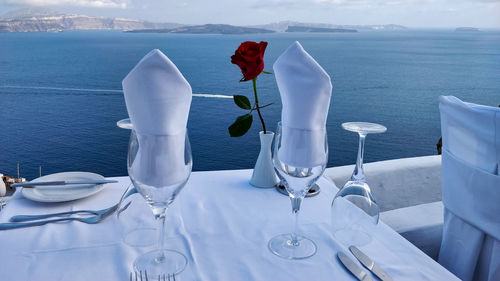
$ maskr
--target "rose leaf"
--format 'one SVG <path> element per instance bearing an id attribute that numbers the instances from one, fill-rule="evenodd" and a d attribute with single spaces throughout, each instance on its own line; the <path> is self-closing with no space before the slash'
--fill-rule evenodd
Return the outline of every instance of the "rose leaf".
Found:
<path id="1" fill-rule="evenodd" d="M 251 110 L 251 105 L 250 101 L 246 96 L 240 95 L 234 95 L 233 98 L 235 104 L 239 107 L 243 109 Z"/>
<path id="2" fill-rule="evenodd" d="M 252 124 L 253 118 L 252 114 L 247 114 L 239 116 L 231 126 L 229 126 L 228 130 L 230 134 L 231 137 L 239 137 L 244 135 L 250 128 Z"/>

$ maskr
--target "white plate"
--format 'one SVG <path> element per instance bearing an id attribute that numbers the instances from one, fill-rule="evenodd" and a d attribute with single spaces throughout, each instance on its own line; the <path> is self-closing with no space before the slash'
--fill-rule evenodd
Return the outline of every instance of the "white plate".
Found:
<path id="1" fill-rule="evenodd" d="M 104 188 L 103 184 L 96 185 L 94 184 L 78 184 L 74 185 L 43 186 L 37 186 L 33 188 L 22 188 L 22 195 L 26 198 L 34 201 L 43 202 L 63 202 L 75 200 L 87 197 L 100 191 Z M 47 181 L 59 181 L 63 180 L 65 181 L 88 180 L 102 180 L 106 179 L 102 175 L 86 172 L 63 172 L 42 176 L 30 182 Z"/>

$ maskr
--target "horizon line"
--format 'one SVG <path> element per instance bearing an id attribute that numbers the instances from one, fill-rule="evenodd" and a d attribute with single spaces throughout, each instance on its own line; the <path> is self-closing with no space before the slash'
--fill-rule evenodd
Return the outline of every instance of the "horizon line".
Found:
<path id="1" fill-rule="evenodd" d="M 94 16 L 81 13 L 64 13 L 54 10 L 50 11 L 61 15 L 46 15 L 46 17 L 57 16 L 84 16 L 98 18 L 121 19 L 133 20 L 145 22 L 164 24 L 177 24 L 187 26 L 194 26 L 211 24 L 216 25 L 229 25 L 241 27 L 253 27 L 258 26 L 291 22 L 302 24 L 323 24 L 339 26 L 358 26 L 365 27 L 374 26 L 386 26 L 391 25 L 400 26 L 409 29 L 453 29 L 465 27 L 494 30 L 500 29 L 500 26 L 461 25 L 453 26 L 420 26 L 406 25 L 398 23 L 381 23 L 359 24 L 348 24 L 325 22 L 316 22 L 292 20 L 288 19 L 271 22 L 252 24 L 221 23 L 208 22 L 202 23 L 192 23 L 168 21 L 160 21 L 144 19 L 140 18 L 128 17 L 100 16 Z M 29 9 L 18 9 L 7 11 L 0 16 L 0 20 L 5 20 L 14 19 L 16 18 L 6 18 L 5 16 L 12 12 L 26 10 L 30 10 Z M 377 30 L 381 32 L 385 30 Z"/>

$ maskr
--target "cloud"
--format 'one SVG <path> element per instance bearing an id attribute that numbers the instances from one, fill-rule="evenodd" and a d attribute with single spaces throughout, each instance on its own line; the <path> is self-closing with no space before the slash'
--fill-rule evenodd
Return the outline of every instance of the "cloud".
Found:
<path id="1" fill-rule="evenodd" d="M 128 4 L 127 1 L 117 0 L 8 0 L 7 2 L 11 4 L 23 5 L 36 6 L 74 6 L 84 7 L 103 8 L 123 8 L 121 9 L 127 8 Z"/>
<path id="2" fill-rule="evenodd" d="M 334 6 L 338 7 L 361 6 L 370 6 L 384 4 L 389 4 L 400 3 L 415 0 L 258 0 L 251 6 L 254 8 L 283 8 L 287 9 L 292 8 L 304 8 L 321 7 Z M 422 1 L 434 1 L 432 0 L 419 0 Z"/>
<path id="3" fill-rule="evenodd" d="M 350 6 L 356 6 L 360 5 L 367 6 L 395 5 L 422 4 L 431 4 L 440 2 L 443 3 L 470 2 L 479 2 L 500 3 L 500 0 L 431 0 L 257 0 L 253 6 L 254 7 L 301 7 L 315 5 L 321 5 Z"/>

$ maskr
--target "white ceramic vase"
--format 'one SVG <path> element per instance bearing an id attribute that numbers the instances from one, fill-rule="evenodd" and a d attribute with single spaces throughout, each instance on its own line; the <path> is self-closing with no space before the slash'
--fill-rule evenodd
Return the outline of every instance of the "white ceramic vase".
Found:
<path id="1" fill-rule="evenodd" d="M 274 136 L 274 132 L 267 131 L 265 135 L 262 130 L 259 134 L 261 147 L 259 155 L 255 165 L 250 183 L 255 187 L 266 188 L 274 187 L 279 181 L 274 169 L 272 161 L 272 156 L 271 147 Z"/>

